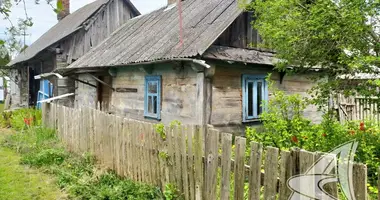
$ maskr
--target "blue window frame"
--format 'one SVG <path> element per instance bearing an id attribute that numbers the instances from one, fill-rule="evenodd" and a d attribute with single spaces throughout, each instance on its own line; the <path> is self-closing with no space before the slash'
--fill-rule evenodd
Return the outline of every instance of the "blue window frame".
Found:
<path id="1" fill-rule="evenodd" d="M 260 115 L 264 110 L 265 109 L 262 103 L 263 101 L 267 101 L 268 99 L 268 88 L 267 84 L 265 80 L 265 75 L 243 75 L 242 77 L 243 103 L 243 122 L 246 122 L 252 120 L 258 119 Z"/>
<path id="2" fill-rule="evenodd" d="M 161 104 L 161 76 L 146 76 L 145 79 L 145 85 L 144 106 L 144 116 L 150 118 L 152 118 L 160 120 Z"/>

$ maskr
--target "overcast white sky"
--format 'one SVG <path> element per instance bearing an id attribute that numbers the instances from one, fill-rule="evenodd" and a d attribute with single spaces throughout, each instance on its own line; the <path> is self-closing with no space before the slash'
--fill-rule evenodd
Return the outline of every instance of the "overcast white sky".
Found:
<path id="1" fill-rule="evenodd" d="M 34 26 L 28 30 L 26 38 L 26 43 L 30 44 L 40 37 L 40 36 L 57 23 L 56 16 L 51 7 L 45 3 L 45 0 L 41 0 L 39 5 L 34 4 L 35 0 L 25 0 L 27 3 L 28 16 L 33 18 Z M 147 13 L 154 10 L 166 5 L 167 0 L 131 0 L 137 9 L 143 14 Z M 10 17 L 13 23 L 17 23 L 17 18 L 25 18 L 24 9 L 22 4 L 18 5 L 14 5 Z M 72 12 L 85 5 L 95 0 L 71 0 L 70 8 Z M 4 34 L 6 27 L 9 27 L 9 22 L 6 20 L 0 19 L 0 38 L 4 38 L 6 34 Z"/>

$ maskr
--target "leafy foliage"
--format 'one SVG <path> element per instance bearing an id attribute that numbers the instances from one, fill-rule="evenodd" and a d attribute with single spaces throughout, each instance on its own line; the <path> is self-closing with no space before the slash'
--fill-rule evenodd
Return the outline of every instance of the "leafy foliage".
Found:
<path id="1" fill-rule="evenodd" d="M 11 127 L 15 129 L 16 130 L 22 130 L 30 128 L 32 126 L 41 126 L 42 116 L 41 110 L 35 109 L 20 109 L 14 111 L 4 112 L 3 111 L 2 116 L 0 119 L 0 125 L 3 127 Z"/>
<path id="2" fill-rule="evenodd" d="M 326 103 L 332 93 L 342 93 L 348 95 L 356 93 L 367 96 L 371 95 L 379 96 L 379 92 L 375 88 L 380 85 L 379 81 L 357 81 L 349 78 L 361 73 L 377 74 L 380 63 L 380 2 L 376 0 L 341 0 L 337 1 L 327 0 L 274 0 L 270 1 L 262 0 L 257 0 L 247 5 L 246 9 L 254 11 L 255 22 L 251 22 L 257 28 L 264 41 L 263 46 L 274 50 L 280 61 L 277 66 L 281 70 L 286 70 L 288 66 L 293 66 L 293 71 L 303 71 L 318 67 L 320 76 L 315 78 L 327 77 L 329 81 L 321 82 L 314 90 L 314 96 L 320 104 Z"/>
<path id="3" fill-rule="evenodd" d="M 163 193 L 166 200 L 175 200 L 180 198 L 180 193 L 177 187 L 173 184 L 166 184 L 165 187 L 165 189 Z"/>
<path id="4" fill-rule="evenodd" d="M 247 143 L 254 141 L 262 143 L 265 146 L 273 146 L 284 150 L 288 150 L 293 147 L 298 147 L 310 151 L 328 152 L 340 145 L 351 140 L 357 140 L 359 144 L 355 157 L 356 162 L 366 163 L 368 170 L 369 181 L 371 185 L 375 185 L 378 177 L 377 171 L 380 166 L 380 149 L 377 147 L 380 142 L 380 128 L 376 123 L 369 121 L 362 122 L 360 121 L 352 121 L 342 125 L 335 119 L 331 113 L 327 113 L 324 117 L 322 123 L 318 124 L 314 124 L 303 116 L 303 110 L 309 104 L 305 101 L 297 94 L 287 95 L 280 91 L 276 91 L 273 96 L 269 101 L 269 107 L 267 111 L 262 114 L 263 127 L 262 132 L 257 132 L 254 127 L 248 127 L 246 130 Z M 368 186 L 373 189 L 372 193 L 376 192 L 375 188 Z"/>
<path id="5" fill-rule="evenodd" d="M 57 177 L 57 183 L 59 187 L 66 190 L 70 199 L 101 199 L 105 200 L 118 199 L 162 199 L 163 195 L 158 188 L 134 182 L 130 180 L 119 177 L 111 171 L 102 171 L 95 166 L 95 161 L 94 157 L 88 154 L 78 155 L 74 155 L 66 152 L 59 142 L 57 136 L 53 130 L 43 128 L 39 126 L 32 126 L 16 134 L 11 135 L 5 139 L 2 145 L 18 151 L 22 155 L 21 162 L 28 165 L 39 168 Z"/>

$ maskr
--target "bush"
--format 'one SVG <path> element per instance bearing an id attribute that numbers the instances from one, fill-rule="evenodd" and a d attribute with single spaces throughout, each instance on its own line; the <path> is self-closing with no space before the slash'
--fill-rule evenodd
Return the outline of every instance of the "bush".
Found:
<path id="1" fill-rule="evenodd" d="M 13 135 L 9 135 L 5 140 L 2 145 L 18 151 L 22 154 L 21 162 L 30 166 L 39 168 L 56 176 L 59 187 L 66 190 L 70 198 L 75 199 L 102 199 L 106 200 L 117 199 L 162 199 L 163 196 L 158 188 L 143 184 L 135 183 L 130 180 L 119 177 L 112 172 L 105 172 L 96 168 L 94 157 L 88 154 L 78 155 L 74 155 L 66 152 L 60 143 L 53 130 L 48 129 L 37 126 L 31 126 L 31 127 Z"/>
<path id="2" fill-rule="evenodd" d="M 3 112 L 0 118 L 0 123 L 2 127 L 10 128 L 10 127 L 16 130 L 24 130 L 30 128 L 28 127 L 36 126 L 40 126 L 41 124 L 42 115 L 41 110 L 35 109 L 18 109 L 18 110 L 6 112 Z"/>
<path id="3" fill-rule="evenodd" d="M 342 124 L 338 122 L 332 113 L 325 114 L 322 123 L 318 124 L 313 124 L 310 120 L 303 118 L 303 111 L 307 105 L 307 100 L 302 99 L 299 95 L 286 95 L 280 91 L 275 91 L 273 96 L 268 103 L 268 110 L 261 115 L 263 125 L 262 132 L 258 133 L 256 129 L 250 126 L 246 130 L 247 144 L 251 141 L 261 142 L 265 146 L 271 146 L 279 148 L 283 150 L 288 150 L 293 147 L 298 147 L 310 151 L 328 152 L 340 145 L 351 140 L 357 140 L 359 143 L 355 157 L 356 162 L 366 163 L 368 169 L 369 184 L 376 185 L 377 177 L 377 170 L 380 165 L 380 128 L 376 123 L 369 121 L 362 122 L 358 121 L 353 121 Z"/>

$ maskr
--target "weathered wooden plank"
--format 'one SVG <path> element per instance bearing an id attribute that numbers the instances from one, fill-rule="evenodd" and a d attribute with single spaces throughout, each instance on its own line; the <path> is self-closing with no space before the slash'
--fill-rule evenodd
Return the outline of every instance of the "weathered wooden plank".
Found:
<path id="1" fill-rule="evenodd" d="M 214 130 L 208 130 L 206 134 L 205 158 L 205 195 L 206 199 L 216 199 L 217 180 L 218 160 L 218 143 L 219 139 L 218 138 L 219 132 Z"/>
<path id="2" fill-rule="evenodd" d="M 241 137 L 236 137 L 235 140 L 235 160 L 234 173 L 235 177 L 234 182 L 234 199 L 237 200 L 243 200 L 244 198 L 244 194 L 245 166 L 244 162 L 245 160 L 245 155 L 246 139 Z"/>
<path id="3" fill-rule="evenodd" d="M 195 199 L 198 200 L 202 200 L 203 198 L 203 163 L 202 159 L 203 155 L 203 132 L 200 130 L 204 130 L 204 128 L 202 127 L 197 126 L 194 130 L 194 156 L 195 176 Z"/>
<path id="4" fill-rule="evenodd" d="M 181 138 L 182 136 L 181 131 L 179 126 L 175 126 L 174 129 L 173 140 L 175 144 L 175 153 L 174 151 L 175 157 L 175 173 L 176 171 L 175 177 L 177 186 L 180 191 L 183 192 L 182 175 L 181 176 L 182 172 L 181 153 L 181 148 L 182 150 L 181 144 L 182 146 Z"/>
<path id="5" fill-rule="evenodd" d="M 249 181 L 249 199 L 252 200 L 260 199 L 261 179 L 261 175 L 262 155 L 263 148 L 262 144 L 254 142 L 250 143 L 251 148 L 250 156 L 250 160 Z"/>
<path id="6" fill-rule="evenodd" d="M 221 178 L 221 185 L 220 189 L 221 189 L 220 195 L 220 199 L 230 199 L 230 182 L 231 176 L 230 178 L 231 166 L 231 159 L 232 135 L 227 133 L 222 133 L 221 138 L 222 136 L 222 147 L 221 166 L 221 173 L 222 171 Z"/>
<path id="7" fill-rule="evenodd" d="M 189 182 L 189 198 L 190 200 L 194 200 L 195 198 L 195 188 L 194 169 L 194 165 L 193 148 L 193 130 L 196 128 L 192 126 L 188 126 L 187 129 L 187 136 L 188 154 L 187 152 L 188 158 L 188 164 Z"/>
<path id="8" fill-rule="evenodd" d="M 310 174 L 314 174 L 314 172 L 313 168 L 309 169 L 314 165 L 315 161 L 315 153 L 310 152 L 303 150 L 301 150 L 299 154 L 300 166 L 300 174 L 304 174 L 308 173 Z M 305 188 L 306 191 L 311 191 L 315 190 L 316 186 L 315 185 L 315 181 L 314 177 L 309 177 L 309 179 L 307 181 L 302 179 L 301 179 L 300 183 L 303 188 Z M 313 181 L 309 181 L 309 180 L 311 180 Z"/>
<path id="9" fill-rule="evenodd" d="M 364 164 L 360 164 L 356 163 L 353 166 L 353 183 L 356 200 L 366 200 L 368 199 L 367 188 L 367 168 Z"/>
<path id="10" fill-rule="evenodd" d="M 324 189 L 327 193 L 336 198 L 338 198 L 338 187 L 336 182 L 332 182 L 323 186 Z M 320 162 L 321 166 L 328 166 L 328 160 L 322 159 L 324 160 L 318 160 L 323 156 L 330 156 L 325 153 L 317 153 L 315 160 L 315 162 Z M 336 169 L 333 169 L 331 173 L 329 174 L 333 175 L 336 175 Z M 331 156 L 336 157 L 335 155 L 331 155 Z"/>
<path id="11" fill-rule="evenodd" d="M 188 170 L 188 155 L 186 149 L 186 144 L 187 128 L 189 127 L 181 127 L 180 133 L 181 145 L 181 147 L 180 152 L 182 164 L 181 162 L 182 168 L 182 177 L 183 191 L 185 198 L 185 200 L 189 200 L 190 199 L 189 194 L 189 189 L 188 176 L 190 172 Z"/>
<path id="12" fill-rule="evenodd" d="M 265 173 L 264 180 L 264 199 L 268 200 L 275 199 L 276 199 L 277 183 L 278 162 L 278 158 L 279 150 L 276 148 L 271 147 L 267 147 L 266 150 L 266 156 L 264 169 Z"/>
<path id="13" fill-rule="evenodd" d="M 287 183 L 287 182 L 292 175 L 292 169 L 293 165 L 291 157 L 291 153 L 287 151 L 281 151 L 280 154 L 280 167 L 279 186 L 279 200 L 288 200 L 289 197 L 291 193 L 291 190 L 288 188 Z"/>
<path id="14" fill-rule="evenodd" d="M 175 148 L 173 138 L 173 129 L 172 129 L 169 127 L 167 127 L 167 134 L 166 136 L 168 144 L 167 146 L 168 150 L 168 159 L 169 177 L 169 181 L 170 183 L 174 183 L 175 181 L 175 171 L 174 167 L 175 157 L 174 152 Z"/>

